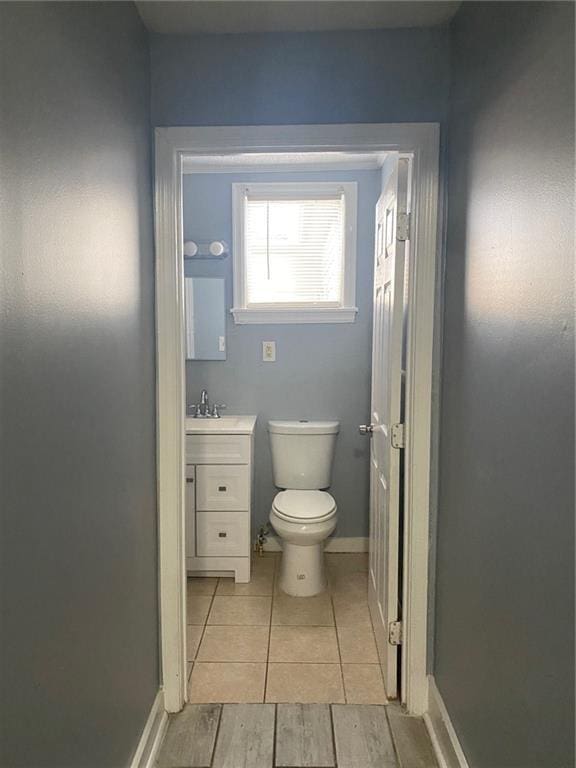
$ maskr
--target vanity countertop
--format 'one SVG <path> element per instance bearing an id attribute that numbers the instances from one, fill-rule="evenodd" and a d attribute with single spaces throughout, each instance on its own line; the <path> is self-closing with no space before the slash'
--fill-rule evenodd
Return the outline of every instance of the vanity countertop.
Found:
<path id="1" fill-rule="evenodd" d="M 219 418 L 202 418 L 186 417 L 185 424 L 185 428 L 186 434 L 252 434 L 254 430 L 257 418 L 255 415 L 243 415 L 237 416 L 231 415 L 227 415 Z"/>

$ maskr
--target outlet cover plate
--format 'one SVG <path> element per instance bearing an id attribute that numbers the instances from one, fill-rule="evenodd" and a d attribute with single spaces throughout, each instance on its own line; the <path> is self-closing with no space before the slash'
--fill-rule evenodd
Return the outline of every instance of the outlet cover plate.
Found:
<path id="1" fill-rule="evenodd" d="M 276 362 L 276 341 L 262 341 L 262 362 Z"/>

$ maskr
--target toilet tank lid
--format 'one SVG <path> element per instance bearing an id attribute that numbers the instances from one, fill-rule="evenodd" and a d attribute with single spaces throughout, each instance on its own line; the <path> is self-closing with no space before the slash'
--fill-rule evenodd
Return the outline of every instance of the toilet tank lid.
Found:
<path id="1" fill-rule="evenodd" d="M 278 420 L 268 421 L 268 429 L 270 433 L 279 434 L 334 434 L 339 432 L 339 421 L 314 421 L 302 420 L 296 421 Z"/>

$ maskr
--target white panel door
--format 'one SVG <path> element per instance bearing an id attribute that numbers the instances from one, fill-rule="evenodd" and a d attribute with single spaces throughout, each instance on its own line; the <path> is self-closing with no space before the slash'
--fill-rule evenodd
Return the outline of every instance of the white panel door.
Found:
<path id="1" fill-rule="evenodd" d="M 375 273 L 374 278 L 371 423 L 360 430 L 371 434 L 371 451 L 369 601 L 374 625 L 387 696 L 392 699 L 398 697 L 398 647 L 389 642 L 389 627 L 399 616 L 399 559 L 400 449 L 392 446 L 398 443 L 399 431 L 396 427 L 401 418 L 402 376 L 402 351 L 405 261 L 406 244 L 399 229 L 405 222 L 408 180 L 408 160 L 398 158 L 386 179 L 376 209 Z"/>

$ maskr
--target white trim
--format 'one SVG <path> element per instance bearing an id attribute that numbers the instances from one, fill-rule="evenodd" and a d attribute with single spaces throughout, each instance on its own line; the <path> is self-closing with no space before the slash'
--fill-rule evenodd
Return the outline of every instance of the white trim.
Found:
<path id="1" fill-rule="evenodd" d="M 403 586 L 403 622 L 404 628 L 401 681 L 402 700 L 412 715 L 423 715 L 428 706 L 427 660 L 428 636 L 428 597 L 430 492 L 433 379 L 433 350 L 439 255 L 438 230 L 439 156 L 439 125 L 433 124 L 421 135 L 419 145 L 413 154 L 412 173 L 408 203 L 411 214 L 411 226 L 409 256 L 408 338 L 407 343 L 405 492 Z"/>
<path id="2" fill-rule="evenodd" d="M 299 163 L 295 166 L 267 164 L 257 165 L 243 164 L 223 166 L 215 163 L 207 163 L 201 166 L 195 166 L 187 162 L 190 158 L 184 158 L 184 167 L 183 171 L 184 175 L 197 174 L 228 174 L 228 175 L 249 173 L 253 174 L 268 173 L 300 173 L 307 172 L 314 173 L 329 172 L 364 171 L 377 170 L 381 167 L 381 163 L 376 156 L 374 159 L 365 161 Z"/>
<path id="3" fill-rule="evenodd" d="M 296 324 L 319 323 L 350 323 L 355 322 L 358 307 L 342 307 L 324 308 L 324 307 L 269 309 L 243 308 L 233 307 L 230 311 L 233 315 L 236 324 Z"/>
<path id="4" fill-rule="evenodd" d="M 357 207 L 358 182 L 316 182 L 300 181 L 296 182 L 253 183 L 242 182 L 232 183 L 233 255 L 233 297 L 234 305 L 231 310 L 236 324 L 353 323 L 358 310 L 355 306 L 356 296 Z M 302 195 L 303 197 L 342 195 L 344 199 L 344 223 L 341 303 L 330 306 L 268 304 L 264 305 L 249 305 L 247 301 L 244 222 L 245 218 L 245 203 L 247 191 L 273 199 Z"/>
<path id="5" fill-rule="evenodd" d="M 263 200 L 270 199 L 279 200 L 324 198 L 335 199 L 352 196 L 357 189 L 358 184 L 354 181 L 315 181 L 301 180 L 303 181 L 239 182 L 234 182 L 232 186 L 237 192 L 240 199 L 246 195 L 256 200 Z"/>
<path id="6" fill-rule="evenodd" d="M 424 721 L 430 737 L 435 753 L 440 768 L 470 768 L 440 693 L 432 676 L 429 677 L 429 709 L 424 715 Z"/>
<path id="7" fill-rule="evenodd" d="M 157 694 L 152 706 L 136 750 L 130 764 L 130 768 L 153 768 L 168 724 L 168 716 L 165 709 L 163 692 L 161 688 Z"/>
<path id="8" fill-rule="evenodd" d="M 215 157 L 210 155 L 204 156 L 184 156 L 182 162 L 184 174 L 216 174 L 268 173 L 342 171 L 366 171 L 379 169 L 384 162 L 385 153 L 339 153 L 339 157 L 332 153 L 324 154 L 316 153 L 311 163 L 308 155 L 292 153 L 287 154 L 280 160 L 273 155 L 228 155 Z"/>
<path id="9" fill-rule="evenodd" d="M 432 348 L 438 255 L 437 230 L 439 152 L 439 125 L 434 123 L 336 124 L 326 125 L 179 127 L 156 129 L 156 240 L 157 282 L 156 286 L 158 414 L 158 482 L 160 529 L 160 600 L 163 681 L 168 712 L 182 708 L 185 699 L 184 550 L 183 539 L 184 517 L 183 447 L 184 427 L 184 318 L 182 283 L 181 222 L 181 155 L 245 152 L 370 151 L 393 151 L 413 155 L 413 227 L 410 252 L 411 286 L 410 299 L 412 312 L 409 327 L 409 374 L 407 382 L 407 466 L 413 466 L 406 479 L 404 559 L 404 594 L 405 640 L 402 657 L 406 707 L 410 714 L 422 715 L 428 707 L 428 684 L 426 676 L 431 412 L 432 390 Z"/>
<path id="10" fill-rule="evenodd" d="M 180 209 L 181 191 L 180 159 L 164 132 L 157 132 L 156 144 L 155 218 L 156 240 L 156 308 L 157 472 L 159 555 L 160 634 L 165 705 L 168 712 L 181 711 L 186 699 L 185 607 L 185 524 L 184 505 L 185 373 L 185 315 L 182 242 Z"/>
<path id="11" fill-rule="evenodd" d="M 324 551 L 328 553 L 361 553 L 368 552 L 369 546 L 369 541 L 368 537 L 334 537 L 329 539 L 325 547 Z M 269 552 L 281 552 L 282 548 L 278 537 L 273 535 L 267 535 L 264 547 L 264 551 Z"/>

